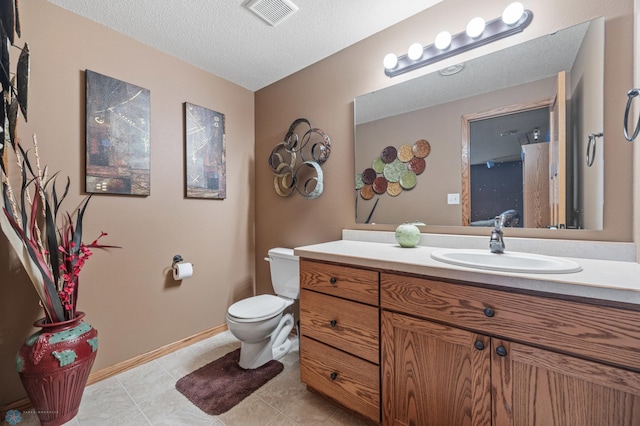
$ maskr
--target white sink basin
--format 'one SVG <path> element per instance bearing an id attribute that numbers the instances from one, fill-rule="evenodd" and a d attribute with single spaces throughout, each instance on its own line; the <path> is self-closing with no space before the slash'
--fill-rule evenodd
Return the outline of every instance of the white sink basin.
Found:
<path id="1" fill-rule="evenodd" d="M 524 273 L 573 273 L 581 271 L 582 267 L 576 262 L 562 258 L 518 252 L 506 252 L 502 254 L 493 253 L 488 249 L 484 250 L 476 249 L 440 249 L 432 252 L 431 257 L 435 260 L 455 265 L 488 270 Z"/>

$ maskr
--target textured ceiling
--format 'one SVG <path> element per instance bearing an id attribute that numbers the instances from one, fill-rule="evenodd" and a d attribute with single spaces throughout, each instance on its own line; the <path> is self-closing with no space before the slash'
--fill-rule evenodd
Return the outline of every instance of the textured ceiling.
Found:
<path id="1" fill-rule="evenodd" d="M 300 9 L 274 28 L 245 7 L 247 0 L 121 0 L 99 1 L 75 0 L 48 0 L 48 1 L 133 38 L 143 43 L 253 91 L 258 90 L 434 5 L 442 0 L 292 0 Z"/>

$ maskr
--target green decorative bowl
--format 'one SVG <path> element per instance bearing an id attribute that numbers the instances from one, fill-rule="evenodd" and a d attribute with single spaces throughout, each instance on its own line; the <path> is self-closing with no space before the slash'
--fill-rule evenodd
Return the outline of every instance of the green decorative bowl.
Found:
<path id="1" fill-rule="evenodd" d="M 396 229 L 395 234 L 395 238 L 398 243 L 401 247 L 410 248 L 416 246 L 420 240 L 421 235 L 419 229 L 416 224 L 410 223 L 405 223 L 400 225 Z"/>

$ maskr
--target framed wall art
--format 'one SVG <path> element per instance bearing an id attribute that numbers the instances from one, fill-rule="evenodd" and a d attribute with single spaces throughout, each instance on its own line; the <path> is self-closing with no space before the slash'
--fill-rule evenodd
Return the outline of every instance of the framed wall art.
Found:
<path id="1" fill-rule="evenodd" d="M 145 89 L 86 69 L 86 193 L 107 193 L 145 196 L 150 194 L 150 91 Z"/>
<path id="2" fill-rule="evenodd" d="M 186 102 L 185 103 L 185 160 L 186 186 L 185 190 L 187 198 L 226 199 L 226 169 L 225 152 L 226 148 L 225 131 L 225 118 L 224 114 Z"/>

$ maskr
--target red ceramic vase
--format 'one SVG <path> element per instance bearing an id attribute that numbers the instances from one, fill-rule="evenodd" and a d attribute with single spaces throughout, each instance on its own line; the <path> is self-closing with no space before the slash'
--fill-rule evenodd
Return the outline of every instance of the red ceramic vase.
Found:
<path id="1" fill-rule="evenodd" d="M 42 318 L 33 324 L 41 330 L 29 337 L 16 356 L 17 369 L 22 383 L 42 425 L 53 426 L 64 424 L 76 416 L 88 377 L 95 359 L 98 344 L 97 331 L 82 320 L 85 314 L 78 311 L 74 319 L 56 323 L 47 323 Z"/>

